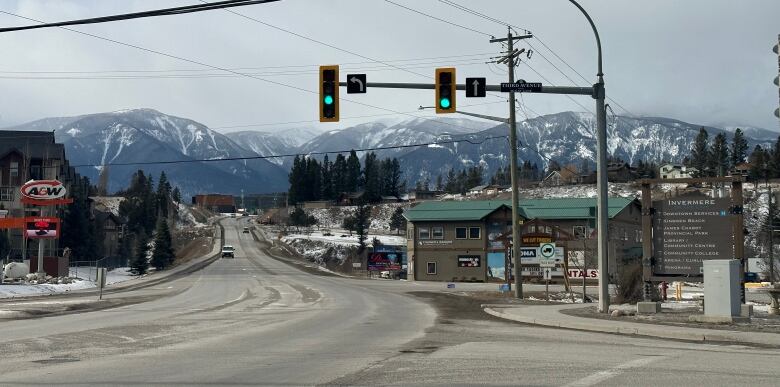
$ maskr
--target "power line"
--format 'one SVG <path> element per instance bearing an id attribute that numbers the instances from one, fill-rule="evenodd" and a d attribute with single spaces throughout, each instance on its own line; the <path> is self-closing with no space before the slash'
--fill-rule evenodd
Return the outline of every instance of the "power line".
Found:
<path id="1" fill-rule="evenodd" d="M 199 4 L 176 7 L 131 13 L 121 14 L 92 18 L 40 24 L 35 25 L 0 28 L 0 32 L 9 32 L 36 29 L 77 25 L 94 24 L 127 20 L 142 18 L 164 16 L 176 15 L 236 7 L 276 2 L 281 0 L 226 0 L 215 2 L 203 2 L 203 4 Z"/>
<path id="2" fill-rule="evenodd" d="M 92 164 L 86 164 L 72 165 L 73 168 L 80 167 L 121 166 L 136 165 L 153 165 L 174 164 L 204 162 L 238 161 L 301 156 L 321 155 L 330 154 L 349 153 L 352 151 L 361 152 L 396 149 L 414 148 L 419 147 L 466 142 L 476 145 L 482 144 L 490 140 L 497 139 L 504 139 L 508 136 L 489 136 L 481 138 L 481 141 L 477 141 L 466 138 L 436 141 L 424 143 L 390 146 L 375 147 L 356 149 L 332 151 L 321 151 L 305 153 L 296 153 L 277 155 L 239 157 L 235 157 L 218 159 L 193 159 L 183 160 L 161 161 L 132 162 L 122 163 Z"/>
<path id="3" fill-rule="evenodd" d="M 456 27 L 493 38 L 494 36 L 491 34 L 476 30 L 472 28 L 443 19 L 423 12 L 389 0 L 385 0 L 386 2 L 396 6 L 407 10 L 427 17 L 436 20 L 452 25 Z"/>
<path id="4" fill-rule="evenodd" d="M 259 80 L 268 83 L 300 91 L 311 94 L 318 95 L 318 92 L 281 82 L 275 81 L 213 65 L 156 50 L 151 49 L 137 45 L 123 42 L 114 39 L 103 37 L 98 35 L 77 30 L 66 27 L 56 27 L 87 36 L 140 50 L 178 60 L 242 76 Z M 423 119 L 433 121 L 433 120 L 413 115 L 382 107 L 344 98 L 341 98 L 341 100 L 363 106 L 370 107 L 376 109 Z M 6 11 L 0 11 L 1 13 L 40 23 L 45 23 L 45 22 L 35 19 Z M 457 125 L 446 122 L 441 123 L 463 129 L 467 129 Z"/>
<path id="5" fill-rule="evenodd" d="M 168 69 L 162 70 L 137 69 L 135 70 L 98 70 L 76 71 L 55 71 L 51 70 L 45 71 L 16 71 L 0 70 L 0 73 L 13 74 L 91 74 L 114 73 L 154 73 L 177 72 L 197 72 L 214 71 L 211 69 Z M 486 52 L 484 53 L 479 53 L 455 55 L 414 58 L 383 60 L 385 62 L 416 62 L 409 64 L 401 64 L 404 65 L 412 65 L 421 61 L 429 61 L 437 59 L 464 59 L 472 57 L 482 57 L 493 54 L 493 52 Z M 238 71 L 245 70 L 280 69 L 295 68 L 306 68 L 317 69 L 321 64 L 309 64 L 307 65 L 288 65 L 266 66 L 244 67 L 232 67 L 227 69 Z M 341 66 L 374 64 L 378 62 L 372 61 L 364 61 L 362 62 L 341 62 Z M 429 62 L 433 64 L 439 62 Z M 472 61 L 477 59 L 468 59 Z"/>
<path id="6" fill-rule="evenodd" d="M 56 73 L 51 73 L 52 75 L 40 75 L 49 73 L 34 73 L 30 75 L 24 75 L 20 72 L 13 75 L 3 75 L 4 73 L 0 71 L 0 79 L 13 80 L 121 80 L 168 79 L 198 79 L 221 78 L 229 78 L 242 77 L 243 75 L 219 73 L 177 74 L 132 74 L 128 72 L 123 73 L 100 75 L 60 75 Z M 369 68 L 348 68 L 342 69 L 348 71 L 394 71 L 400 68 L 407 69 L 419 69 L 428 68 L 441 62 L 429 63 L 412 64 L 403 67 L 393 66 L 392 67 L 384 66 Z M 318 74 L 318 70 L 300 70 L 296 71 L 262 72 L 242 72 L 242 74 L 266 77 L 313 75 Z M 461 62 L 451 62 L 450 65 L 467 66 L 481 65 L 485 62 L 481 59 Z"/>

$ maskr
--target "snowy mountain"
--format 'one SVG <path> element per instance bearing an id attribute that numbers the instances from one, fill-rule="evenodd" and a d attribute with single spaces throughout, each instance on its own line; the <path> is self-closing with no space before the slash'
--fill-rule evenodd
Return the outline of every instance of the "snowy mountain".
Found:
<path id="1" fill-rule="evenodd" d="M 521 162 L 527 160 L 544 168 L 552 159 L 564 165 L 571 163 L 579 166 L 584 158 L 594 162 L 596 153 L 595 116 L 587 113 L 564 112 L 534 118 L 518 123 L 519 158 Z M 640 160 L 663 161 L 680 161 L 689 154 L 691 145 L 701 126 L 667 118 L 638 118 L 621 116 L 608 121 L 608 153 L 631 164 Z M 450 168 L 460 169 L 482 163 L 490 177 L 499 166 L 509 164 L 509 151 L 507 138 L 499 138 L 473 144 L 468 142 L 453 144 L 432 145 L 410 151 L 399 158 L 406 178 L 411 182 L 428 177 L 433 182 L 438 174 L 446 175 Z M 508 135 L 508 125 L 500 125 L 475 134 L 474 138 L 483 138 Z M 723 131 L 729 140 L 734 135 L 732 131 L 705 126 L 711 138 Z M 764 136 L 758 140 L 746 136 L 751 149 L 756 144 L 768 145 L 769 140 Z"/>
<path id="2" fill-rule="evenodd" d="M 295 153 L 301 145 L 323 133 L 315 129 L 307 128 L 295 128 L 274 132 L 245 131 L 226 133 L 225 135 L 244 148 L 262 156 L 277 155 Z M 284 164 L 284 158 L 270 158 L 266 160 L 281 166 Z"/>
<path id="3" fill-rule="evenodd" d="M 70 119 L 40 120 L 14 128 L 18 130 L 40 130 L 46 125 L 56 124 L 55 138 L 65 146 L 71 165 L 91 165 L 77 168 L 79 172 L 96 182 L 100 169 L 94 165 L 134 163 L 152 161 L 189 161 L 182 163 L 143 165 L 123 165 L 111 166 L 109 170 L 109 190 L 114 191 L 126 187 L 133 172 L 140 168 L 156 176 L 164 170 L 173 184 L 179 186 L 185 195 L 204 192 L 239 193 L 242 188 L 247 192 L 266 192 L 286 190 L 286 172 L 265 160 L 222 161 L 216 162 L 189 160 L 208 160 L 256 156 L 254 152 L 244 149 L 227 137 L 191 120 L 167 115 L 151 109 L 136 109 L 74 117 Z"/>

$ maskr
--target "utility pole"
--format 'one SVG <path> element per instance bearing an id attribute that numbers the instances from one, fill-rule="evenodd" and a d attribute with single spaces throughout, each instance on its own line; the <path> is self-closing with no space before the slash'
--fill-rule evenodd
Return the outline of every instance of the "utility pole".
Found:
<path id="1" fill-rule="evenodd" d="M 769 246 L 768 253 L 769 251 L 769 282 L 774 284 L 774 262 L 773 251 L 774 241 L 773 234 L 774 236 L 774 231 L 773 206 L 773 200 L 771 186 L 768 186 L 768 218 Z"/>
<path id="2" fill-rule="evenodd" d="M 519 192 L 517 170 L 517 144 L 515 100 L 515 92 L 511 91 L 509 95 L 509 130 L 510 152 L 510 171 L 512 190 L 512 255 L 514 259 L 515 285 L 515 293 L 517 298 L 523 298 L 522 279 L 522 266 L 519 251 L 520 244 L 519 227 Z M 499 59 L 497 63 L 506 63 L 508 67 L 509 83 L 515 83 L 514 73 L 514 69 L 519 62 L 516 58 L 524 51 L 513 49 L 513 42 L 517 40 L 532 38 L 532 35 L 513 36 L 511 29 L 508 26 L 508 33 L 506 38 L 496 39 L 491 39 L 490 43 L 501 42 L 507 42 L 507 54 Z"/>

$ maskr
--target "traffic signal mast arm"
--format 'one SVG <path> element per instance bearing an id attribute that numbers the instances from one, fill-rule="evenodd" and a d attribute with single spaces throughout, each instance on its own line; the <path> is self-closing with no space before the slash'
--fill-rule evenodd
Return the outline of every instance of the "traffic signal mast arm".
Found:
<path id="1" fill-rule="evenodd" d="M 542 86 L 540 91 L 525 91 L 524 93 L 560 94 L 588 95 L 596 99 L 597 88 L 595 87 L 546 86 Z M 433 83 L 429 84 L 423 83 L 399 83 L 377 82 L 366 82 L 366 88 L 383 88 L 406 89 L 422 89 L 435 90 L 436 85 Z M 501 92 L 501 85 L 486 85 L 486 91 Z M 467 85 L 463 84 L 456 84 L 456 90 L 466 90 Z M 343 87 L 347 87 L 347 82 L 339 82 L 339 86 Z M 522 80 L 516 83 L 525 83 Z"/>

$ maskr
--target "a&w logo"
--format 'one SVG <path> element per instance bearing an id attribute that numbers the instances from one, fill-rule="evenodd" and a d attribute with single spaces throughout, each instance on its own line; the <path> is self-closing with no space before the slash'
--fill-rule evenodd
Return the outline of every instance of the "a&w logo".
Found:
<path id="1" fill-rule="evenodd" d="M 21 187 L 21 194 L 25 197 L 38 200 L 46 200 L 59 199 L 65 197 L 67 191 L 60 181 L 54 180 L 30 180 Z"/>

